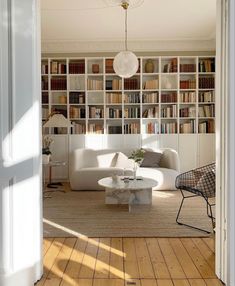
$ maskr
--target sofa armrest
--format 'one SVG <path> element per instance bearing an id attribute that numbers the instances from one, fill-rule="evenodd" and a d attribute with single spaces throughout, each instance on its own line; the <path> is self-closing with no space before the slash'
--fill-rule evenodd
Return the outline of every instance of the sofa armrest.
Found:
<path id="1" fill-rule="evenodd" d="M 77 171 L 78 170 L 82 168 L 83 168 L 84 156 L 84 149 L 76 149 L 70 153 L 69 164 L 69 172 L 70 174 Z"/>
<path id="2" fill-rule="evenodd" d="M 178 152 L 173 149 L 167 148 L 163 148 L 162 151 L 162 157 L 160 162 L 160 166 L 166 168 L 172 169 L 178 171 L 179 173 L 180 169 L 180 164 Z"/>

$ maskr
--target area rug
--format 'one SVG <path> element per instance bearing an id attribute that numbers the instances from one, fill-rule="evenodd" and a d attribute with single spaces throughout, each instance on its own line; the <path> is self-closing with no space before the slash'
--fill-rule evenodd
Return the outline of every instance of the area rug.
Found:
<path id="1" fill-rule="evenodd" d="M 75 236 L 100 237 L 198 237 L 209 236 L 206 233 L 183 226 L 178 225 L 175 221 L 176 216 L 181 200 L 181 193 L 178 191 L 153 191 L 153 203 L 151 207 L 137 205 L 132 208 L 130 213 L 127 206 L 105 205 L 105 193 L 102 191 L 70 191 L 65 193 L 57 192 L 52 193 L 52 198 L 44 199 L 44 237 L 71 237 Z M 206 213 L 206 205 L 204 200 L 198 197 L 186 200 L 181 217 L 184 222 L 206 229 L 211 230 L 211 222 Z"/>

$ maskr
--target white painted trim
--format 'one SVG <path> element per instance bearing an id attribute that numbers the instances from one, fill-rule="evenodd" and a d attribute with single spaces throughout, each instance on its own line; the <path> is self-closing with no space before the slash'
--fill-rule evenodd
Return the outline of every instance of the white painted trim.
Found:
<path id="1" fill-rule="evenodd" d="M 229 3 L 228 15 L 229 27 L 229 59 L 228 66 L 229 68 L 228 85 L 229 94 L 228 99 L 228 155 L 228 185 L 227 204 L 228 226 L 228 254 L 227 260 L 228 266 L 227 281 L 227 285 L 231 286 L 235 285 L 235 226 L 235 128 L 234 130 L 235 122 L 235 63 L 235 5 L 234 0 L 230 0 Z"/>
<path id="2" fill-rule="evenodd" d="M 123 41 L 90 41 L 86 42 L 84 41 L 80 41 L 46 40 L 42 40 L 42 53 L 81 53 L 118 52 L 124 48 Z M 156 40 L 148 41 L 150 40 L 134 41 L 129 41 L 128 43 L 129 49 L 138 52 L 147 52 L 170 51 L 214 51 L 216 46 L 215 39 L 205 40 Z"/>

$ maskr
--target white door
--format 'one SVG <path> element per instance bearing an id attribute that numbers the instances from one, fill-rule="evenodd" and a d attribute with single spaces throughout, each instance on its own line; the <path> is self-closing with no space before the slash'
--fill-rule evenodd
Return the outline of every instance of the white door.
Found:
<path id="1" fill-rule="evenodd" d="M 38 23 L 36 1 L 30 0 L 0 0 L 0 127 L 0 246 L 0 286 L 31 286 L 42 276 L 42 251 L 41 176 L 40 111 L 40 51 L 39 34 L 36 30 L 40 28 Z"/>

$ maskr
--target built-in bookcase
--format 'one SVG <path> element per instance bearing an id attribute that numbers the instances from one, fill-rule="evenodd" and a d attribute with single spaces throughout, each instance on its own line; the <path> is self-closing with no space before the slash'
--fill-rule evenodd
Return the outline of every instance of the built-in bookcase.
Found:
<path id="1" fill-rule="evenodd" d="M 73 128 L 55 129 L 60 134 L 182 134 L 215 133 L 215 58 L 211 56 L 200 57 L 196 56 L 162 57 L 139 57 L 140 68 L 132 78 L 122 79 L 113 72 L 113 58 L 100 57 L 74 58 L 42 58 L 42 116 L 44 122 L 52 110 L 59 111 L 72 122 Z M 150 59 L 154 67 L 150 73 L 145 68 Z M 55 130 L 47 130 L 53 134 Z"/>

